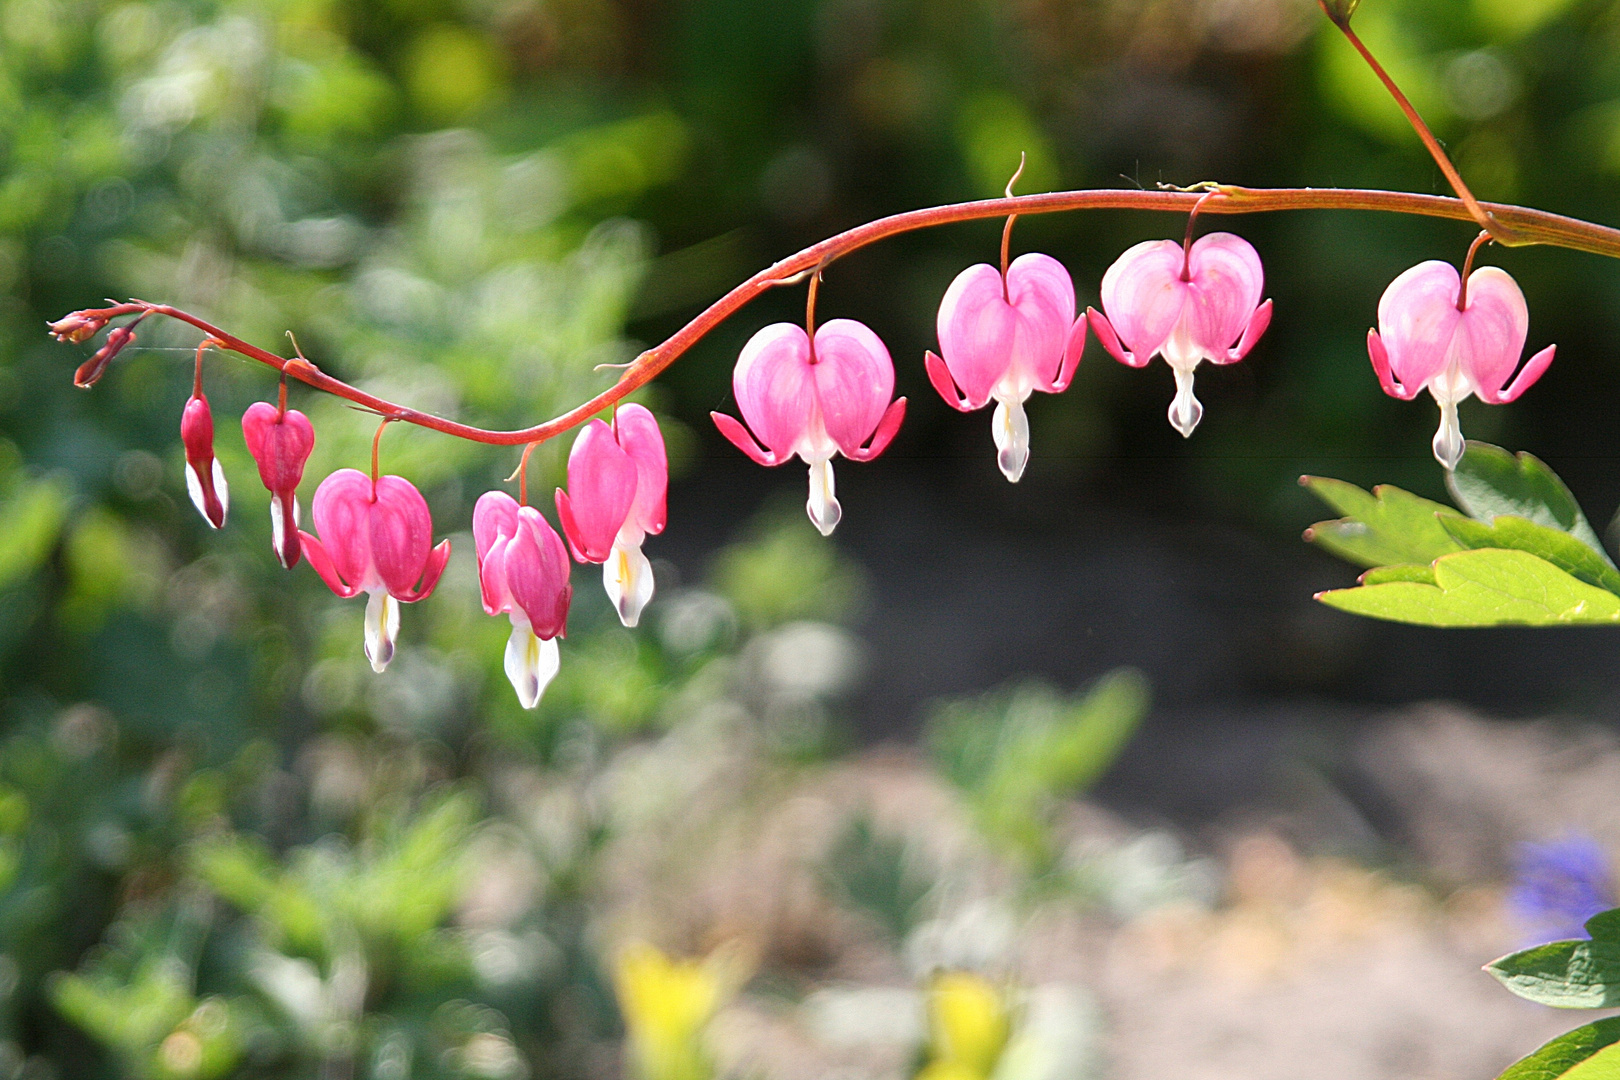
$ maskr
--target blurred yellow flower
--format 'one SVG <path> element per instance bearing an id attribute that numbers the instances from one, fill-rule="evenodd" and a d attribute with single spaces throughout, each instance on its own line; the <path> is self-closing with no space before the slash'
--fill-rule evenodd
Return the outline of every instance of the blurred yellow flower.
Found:
<path id="1" fill-rule="evenodd" d="M 994 984 L 980 976 L 965 972 L 948 972 L 936 976 L 929 990 L 930 1060 L 916 1080 L 989 1080 L 1009 1037 L 1011 1020 L 1002 994 Z"/>
<path id="2" fill-rule="evenodd" d="M 622 949 L 615 960 L 614 983 L 626 1026 L 637 1080 L 706 1080 L 716 1074 L 704 1039 L 704 1029 L 717 1011 L 745 980 L 748 966 L 736 949 L 721 948 L 702 960 L 675 960 L 648 943 L 634 943 Z"/>

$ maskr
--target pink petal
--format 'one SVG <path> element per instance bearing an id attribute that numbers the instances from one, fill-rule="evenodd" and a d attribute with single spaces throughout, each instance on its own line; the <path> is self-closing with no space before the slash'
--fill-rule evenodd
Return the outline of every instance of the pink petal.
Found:
<path id="1" fill-rule="evenodd" d="M 1402 386 L 1395 377 L 1391 369 L 1386 347 L 1376 330 L 1369 329 L 1367 339 L 1369 355 L 1381 387 L 1386 394 L 1401 400 L 1411 400 L 1421 388 L 1421 384 L 1410 388 Z"/>
<path id="2" fill-rule="evenodd" d="M 366 590 L 380 583 L 373 565 L 369 519 L 373 484 L 368 476 L 354 469 L 340 469 L 329 475 L 318 487 L 312 501 L 312 520 L 336 573 L 359 590 Z"/>
<path id="3" fill-rule="evenodd" d="M 1075 301 L 1072 281 L 1066 269 L 1056 260 L 1041 253 L 1028 253 L 1011 262 L 1007 277 L 1007 287 L 1015 317 L 1015 330 L 1009 353 L 1008 368 L 1023 371 L 1027 385 L 1043 388 L 1050 387 L 1058 376 L 1064 362 L 1067 344 L 1075 318 Z"/>
<path id="4" fill-rule="evenodd" d="M 1087 315 L 1083 314 L 1075 319 L 1066 342 L 1062 365 L 1057 375 L 1050 385 L 1038 388 L 1045 392 L 1060 393 L 1070 385 L 1083 355 L 1086 343 L 1089 320 Z"/>
<path id="5" fill-rule="evenodd" d="M 1532 356 L 1520 371 L 1518 376 L 1506 390 L 1492 397 L 1487 397 L 1484 393 L 1480 394 L 1481 398 L 1491 404 L 1505 404 L 1515 400 L 1541 377 L 1554 358 L 1556 346 L 1550 345 Z"/>
<path id="6" fill-rule="evenodd" d="M 1273 302 L 1268 299 L 1255 309 L 1237 345 L 1229 350 L 1224 356 L 1219 355 L 1212 357 L 1213 361 L 1219 364 L 1234 363 L 1243 359 L 1252 349 L 1269 326 L 1273 311 Z"/>
<path id="7" fill-rule="evenodd" d="M 761 329 L 745 344 L 733 373 L 733 388 L 740 410 L 755 435 L 780 461 L 791 457 L 816 413 L 814 383 L 809 364 L 809 339 L 803 328 L 791 323 L 775 323 Z"/>
<path id="8" fill-rule="evenodd" d="M 1189 294 L 1188 284 L 1179 280 L 1184 260 L 1181 245 L 1171 240 L 1141 242 L 1127 250 L 1105 272 L 1101 285 L 1101 300 L 1103 309 L 1119 340 L 1139 362 L 1131 366 L 1142 366 L 1161 348 L 1181 316 Z"/>
<path id="9" fill-rule="evenodd" d="M 451 540 L 445 539 L 430 551 L 421 575 L 420 583 L 395 597 L 404 603 L 411 603 L 426 599 L 434 592 L 448 561 L 451 551 Z"/>
<path id="10" fill-rule="evenodd" d="M 1191 278 L 1187 311 L 1193 341 L 1212 360 L 1225 363 L 1230 350 L 1242 337 L 1260 302 L 1264 283 L 1263 269 L 1258 254 L 1246 240 L 1231 233 L 1217 232 L 1203 236 L 1192 245 L 1188 262 Z"/>
<path id="11" fill-rule="evenodd" d="M 592 561 L 585 553 L 578 526 L 575 520 L 570 497 L 564 489 L 558 488 L 555 493 L 555 503 L 563 530 L 568 539 L 568 546 L 575 560 L 583 564 Z"/>
<path id="12" fill-rule="evenodd" d="M 309 564 L 336 595 L 346 599 L 358 595 L 361 590 L 358 586 L 350 586 L 343 581 L 326 549 L 316 537 L 300 531 L 298 534 L 301 548 Z"/>
<path id="13" fill-rule="evenodd" d="M 586 424 L 574 441 L 567 467 L 569 496 L 572 514 L 570 538 L 585 561 L 601 563 L 608 557 L 614 541 L 634 505 L 638 481 L 638 465 L 619 444 L 608 424 L 598 419 Z"/>
<path id="14" fill-rule="evenodd" d="M 513 601 L 527 616 L 535 634 L 544 639 L 564 636 L 571 593 L 568 555 L 552 527 L 533 507 L 525 507 L 520 512 L 519 530 L 506 555 L 506 576 Z"/>
<path id="15" fill-rule="evenodd" d="M 997 269 L 981 262 L 963 270 L 952 282 L 941 301 L 936 320 L 936 327 L 944 362 L 968 401 L 982 404 L 988 400 L 992 389 L 1009 368 L 1017 329 L 1015 315 L 1003 295 L 1003 282 Z"/>
<path id="16" fill-rule="evenodd" d="M 415 486 L 402 477 L 389 475 L 377 480 L 375 501 L 371 503 L 368 520 L 372 556 L 378 577 L 393 597 L 403 599 L 412 592 L 427 566 L 431 544 L 432 522 L 427 504 Z"/>
<path id="17" fill-rule="evenodd" d="M 656 535 L 663 531 L 667 517 L 668 466 L 664 441 L 655 417 L 648 409 L 638 403 L 619 407 L 614 420 L 614 430 L 619 444 L 634 461 L 637 469 L 636 497 L 629 517 L 645 534 Z"/>
<path id="18" fill-rule="evenodd" d="M 1393 376 L 1405 387 L 1417 392 L 1444 369 L 1460 316 L 1456 306 L 1461 280 L 1455 268 L 1443 261 L 1431 260 L 1419 264 L 1400 274 L 1385 290 L 1378 305 L 1379 334 L 1385 348 Z"/>
<path id="19" fill-rule="evenodd" d="M 245 412 L 242 419 L 244 440 L 258 467 L 262 483 L 271 492 L 289 492 L 297 488 L 301 481 L 304 468 L 315 444 L 315 432 L 308 418 L 298 410 L 288 410 L 278 416 L 278 407 L 267 402 L 254 402 Z"/>
<path id="20" fill-rule="evenodd" d="M 1494 265 L 1475 269 L 1468 280 L 1467 310 L 1461 313 L 1453 343 L 1462 371 L 1471 378 L 1482 400 L 1498 394 L 1512 376 L 1522 354 L 1528 330 L 1528 309 L 1521 290 L 1509 274 Z"/>
<path id="21" fill-rule="evenodd" d="M 781 464 L 784 459 L 759 446 L 741 422 L 726 414 L 711 411 L 711 418 L 723 436 L 746 455 L 757 463 L 768 467 Z"/>
<path id="22" fill-rule="evenodd" d="M 511 610 L 512 602 L 506 578 L 506 559 L 514 538 L 501 534 L 489 547 L 479 561 L 480 592 L 482 605 L 488 615 L 497 615 Z"/>
<path id="23" fill-rule="evenodd" d="M 1099 342 L 1111 356 L 1120 362 L 1135 368 L 1144 367 L 1151 358 L 1151 353 L 1139 357 L 1125 349 L 1112 325 L 1102 313 L 1093 308 L 1088 307 L 1085 318 L 1092 331 L 1097 335 Z"/>
<path id="24" fill-rule="evenodd" d="M 844 451 L 846 456 L 856 461 L 869 461 L 880 455 L 887 447 L 901 426 L 906 408 L 906 397 L 900 397 L 894 401 L 886 411 L 879 424 L 868 447 L 864 448 L 856 447 L 853 452 Z"/>
<path id="25" fill-rule="evenodd" d="M 472 526 L 477 557 L 480 566 L 499 537 L 511 538 L 516 533 L 518 502 L 504 491 L 492 490 L 480 496 L 475 505 L 472 517 Z"/>
<path id="26" fill-rule="evenodd" d="M 815 336 L 816 363 L 812 369 L 815 391 L 826 433 L 846 455 L 859 448 L 873 434 L 890 405 L 894 383 L 894 368 L 888 351 L 876 334 L 863 324 L 850 319 L 834 319 L 819 327 Z"/>
<path id="27" fill-rule="evenodd" d="M 985 401 L 975 402 L 961 396 L 944 361 L 930 349 L 925 354 L 925 369 L 931 384 L 948 405 L 960 412 L 968 412 L 983 406 Z"/>

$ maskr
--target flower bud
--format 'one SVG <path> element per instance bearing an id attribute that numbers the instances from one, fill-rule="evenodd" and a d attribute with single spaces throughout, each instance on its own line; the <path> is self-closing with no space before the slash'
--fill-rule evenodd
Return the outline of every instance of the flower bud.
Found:
<path id="1" fill-rule="evenodd" d="M 211 527 L 217 529 L 223 526 L 228 508 L 228 487 L 222 468 L 213 453 L 213 421 L 206 397 L 199 391 L 188 400 L 182 415 L 181 434 L 186 456 L 186 475 L 188 491 L 194 504 Z"/>
<path id="2" fill-rule="evenodd" d="M 101 378 L 111 360 L 126 346 L 134 341 L 137 336 L 129 326 L 120 326 L 111 331 L 102 347 L 77 369 L 74 376 L 74 385 L 82 389 L 88 389 Z"/>
<path id="3" fill-rule="evenodd" d="M 103 314 L 93 310 L 85 310 L 72 313 L 54 322 L 48 323 L 49 332 L 60 341 L 77 344 L 87 340 L 105 326 L 108 318 Z"/>
<path id="4" fill-rule="evenodd" d="M 271 508 L 273 550 L 283 567 L 290 568 L 299 562 L 301 551 L 299 537 L 300 511 L 295 492 L 315 442 L 315 433 L 307 416 L 295 410 L 281 410 L 267 402 L 256 402 L 247 409 L 242 420 L 244 439 L 257 465 L 262 483 L 272 493 Z"/>

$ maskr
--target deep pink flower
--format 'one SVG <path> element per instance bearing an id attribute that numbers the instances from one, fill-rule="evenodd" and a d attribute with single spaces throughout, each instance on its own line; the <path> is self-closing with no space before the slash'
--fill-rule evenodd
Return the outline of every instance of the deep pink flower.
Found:
<path id="1" fill-rule="evenodd" d="M 853 460 L 868 461 L 881 454 L 893 438 L 904 417 L 905 398 L 890 401 L 894 379 L 892 360 L 881 340 L 866 326 L 853 320 L 835 319 L 817 328 L 813 344 L 803 328 L 786 322 L 763 327 L 745 344 L 733 373 L 733 391 L 751 432 L 731 416 L 715 412 L 710 415 L 723 435 L 758 464 L 776 466 L 797 455 L 810 465 L 809 515 L 823 535 L 830 535 L 841 517 L 830 459 L 838 452 Z"/>
<path id="2" fill-rule="evenodd" d="M 272 548 L 283 567 L 291 568 L 299 561 L 301 550 L 299 539 L 300 511 L 295 492 L 315 443 L 314 429 L 306 416 L 297 410 L 282 410 L 267 402 L 257 402 L 249 406 L 242 418 L 243 433 L 248 449 L 256 462 L 262 482 L 271 495 Z"/>
<path id="3" fill-rule="evenodd" d="M 187 402 L 182 414 L 181 433 L 186 459 L 186 482 L 191 500 L 211 527 L 217 529 L 223 526 L 228 509 L 229 495 L 227 482 L 219 462 L 213 452 L 214 426 L 206 397 L 198 389 Z"/>
<path id="4" fill-rule="evenodd" d="M 993 399 L 998 402 L 991 426 L 1000 469 L 1011 482 L 1019 481 L 1029 456 L 1027 419 L 1022 404 L 1034 390 L 1057 394 L 1069 386 L 1086 344 L 1086 320 L 1076 320 L 1074 288 L 1068 272 L 1054 258 L 1029 252 L 1011 263 L 1004 281 L 997 268 L 981 262 L 958 274 L 942 299 L 936 322 L 942 357 L 927 351 L 924 362 L 932 384 L 949 405 L 963 412 L 979 409 Z"/>
<path id="5" fill-rule="evenodd" d="M 632 403 L 618 408 L 611 426 L 600 420 L 590 421 L 575 439 L 568 463 L 568 490 L 557 489 L 556 505 L 569 545 L 577 561 L 603 564 L 603 584 L 625 627 L 634 627 L 654 590 L 652 568 L 640 547 L 646 535 L 660 534 L 666 523 L 667 463 L 664 443 L 655 418 L 645 407 Z"/>
<path id="6" fill-rule="evenodd" d="M 301 547 L 311 566 L 336 594 L 347 599 L 365 591 L 369 594 L 365 626 L 365 652 L 375 671 L 382 672 L 393 657 L 399 622 L 399 603 L 412 603 L 430 596 L 436 586 L 450 554 L 450 540 L 431 547 L 432 522 L 426 501 L 410 481 L 388 474 L 375 480 L 355 469 L 340 469 L 323 480 L 312 499 L 312 517 L 320 538 L 300 531 Z"/>
<path id="7" fill-rule="evenodd" d="M 513 628 L 505 653 L 505 670 L 524 709 L 533 709 L 560 666 L 557 639 L 564 637 L 571 592 L 568 555 L 559 536 L 535 508 L 520 505 L 506 493 L 492 490 L 479 498 L 473 514 L 473 527 L 484 610 L 491 615 L 508 613 Z"/>
<path id="8" fill-rule="evenodd" d="M 1441 423 L 1432 444 L 1436 458 L 1448 469 L 1454 468 L 1466 449 L 1458 421 L 1457 404 L 1472 394 L 1490 405 L 1514 401 L 1543 374 L 1554 358 L 1555 346 L 1550 345 L 1530 358 L 1508 386 L 1524 348 L 1528 329 L 1528 310 L 1522 292 L 1509 274 L 1493 265 L 1477 268 L 1469 276 L 1464 300 L 1459 272 L 1447 262 L 1430 260 L 1406 270 L 1387 287 L 1378 305 L 1379 328 L 1368 332 L 1369 355 L 1384 392 L 1407 401 L 1427 388 L 1441 408 Z"/>
<path id="9" fill-rule="evenodd" d="M 1265 331 L 1272 315 L 1272 301 L 1260 302 L 1265 278 L 1259 256 L 1246 239 L 1219 231 L 1201 237 L 1186 250 L 1175 240 L 1145 241 L 1127 250 L 1105 273 L 1101 285 L 1102 312 L 1086 311 L 1092 329 L 1111 356 L 1132 367 L 1143 367 L 1156 354 L 1161 355 L 1173 370 L 1178 390 L 1168 412 L 1171 424 L 1185 437 L 1192 433 L 1202 416 L 1202 407 L 1193 394 L 1194 370 L 1203 359 L 1220 365 L 1240 361 Z"/>

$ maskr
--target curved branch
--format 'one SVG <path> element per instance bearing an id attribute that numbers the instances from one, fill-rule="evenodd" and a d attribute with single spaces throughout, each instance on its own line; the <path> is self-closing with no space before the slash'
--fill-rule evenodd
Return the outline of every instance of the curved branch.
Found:
<path id="1" fill-rule="evenodd" d="M 1087 209 L 1132 209 L 1187 213 L 1200 203 L 1203 214 L 1237 214 L 1289 210 L 1324 209 L 1383 211 L 1468 221 L 1476 220 L 1468 205 L 1452 197 L 1360 189 L 1258 189 L 1221 185 L 1209 190 L 1148 191 L 1103 189 L 1058 192 L 974 201 L 909 211 L 860 225 L 802 250 L 753 275 L 717 300 L 665 341 L 636 357 L 613 386 L 564 414 L 533 427 L 509 431 L 486 430 L 389 402 L 326 374 L 303 357 L 284 358 L 253 345 L 193 315 L 169 305 L 133 300 L 113 307 L 74 313 L 100 325 L 126 314 L 160 314 L 186 322 L 215 340 L 221 347 L 259 361 L 318 390 L 327 391 L 388 418 L 488 445 L 518 445 L 548 440 L 601 413 L 656 377 L 716 326 L 770 288 L 785 283 L 877 241 L 906 232 L 971 220 Z M 1483 203 L 1477 205 L 1514 232 L 1516 243 L 1551 245 L 1620 259 L 1620 230 L 1543 211 L 1504 204 Z M 59 334 L 67 340 L 82 340 L 79 322 L 71 334 Z"/>

